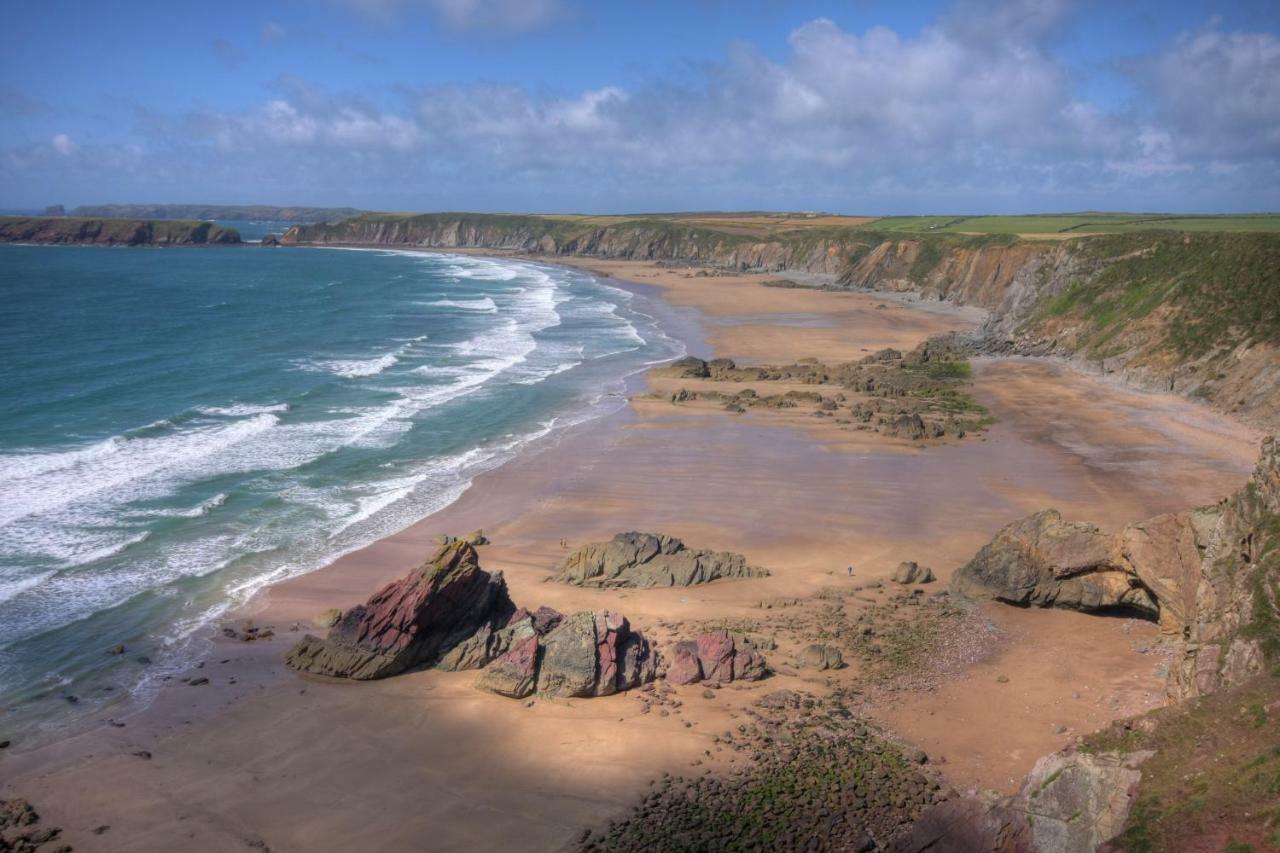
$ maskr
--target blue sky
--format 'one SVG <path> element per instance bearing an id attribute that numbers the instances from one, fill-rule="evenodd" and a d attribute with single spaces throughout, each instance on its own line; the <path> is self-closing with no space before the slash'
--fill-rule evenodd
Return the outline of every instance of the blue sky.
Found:
<path id="1" fill-rule="evenodd" d="M 342 205 L 395 210 L 519 210 L 605 212 L 692 209 L 779 209 L 878 214 L 1016 212 L 1094 209 L 1205 211 L 1280 210 L 1280 2 L 1124 2 L 1037 0 L 931 2 L 706 0 L 588 3 L 581 0 L 284 0 L 203 6 L 195 13 L 169 3 L 52 2 L 11 5 L 0 41 L 0 208 L 121 202 L 201 202 Z"/>

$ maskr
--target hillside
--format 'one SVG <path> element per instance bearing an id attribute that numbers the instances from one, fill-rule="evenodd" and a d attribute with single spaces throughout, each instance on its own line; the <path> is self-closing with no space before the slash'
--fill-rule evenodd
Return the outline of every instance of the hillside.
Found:
<path id="1" fill-rule="evenodd" d="M 197 220 L 299 222 L 307 223 L 337 221 L 359 215 L 362 211 L 352 208 L 326 208 L 295 206 L 246 205 L 153 204 L 108 204 L 92 206 L 79 206 L 69 213 L 74 217 L 174 220 Z"/>
<path id="2" fill-rule="evenodd" d="M 0 243 L 93 244 L 104 245 L 152 246 L 203 245 L 233 245 L 241 242 L 238 231 L 206 221 L 105 219 L 69 217 L 0 217 Z"/>
<path id="3" fill-rule="evenodd" d="M 337 244 L 489 249 L 552 256 L 582 256 L 691 263 L 731 269 L 781 273 L 851 288 L 910 292 L 988 309 L 985 346 L 992 351 L 1068 357 L 1145 387 L 1197 397 L 1264 429 L 1280 427 L 1280 236 L 1254 226 L 1280 221 L 1277 217 L 1202 217 L 1196 229 L 1075 236 L 1068 232 L 1045 239 L 1009 233 L 979 234 L 882 230 L 894 220 L 778 214 L 691 214 L 679 216 L 595 217 L 440 213 L 419 215 L 365 214 L 339 223 L 295 226 L 281 238 L 287 244 Z M 1032 217 L 1031 227 L 1046 227 L 1046 217 Z M 1020 217 L 981 217 L 985 220 L 1014 220 Z M 1072 229 L 1076 222 L 1049 223 Z M 1240 219 L 1253 224 L 1235 231 Z M 1211 220 L 1218 230 L 1203 230 Z"/>

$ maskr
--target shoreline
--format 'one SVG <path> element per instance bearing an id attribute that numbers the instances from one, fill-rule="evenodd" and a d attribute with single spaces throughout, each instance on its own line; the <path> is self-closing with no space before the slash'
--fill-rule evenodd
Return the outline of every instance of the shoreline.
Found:
<path id="1" fill-rule="evenodd" d="M 86 815 L 71 815 L 66 796 L 79 797 L 93 816 L 117 809 L 102 788 L 74 777 L 122 774 L 133 792 L 121 827 L 142 831 L 161 803 L 182 804 L 138 780 L 152 771 L 185 784 L 186 797 L 279 833 L 283 830 L 251 803 L 187 780 L 201 761 L 216 763 L 220 779 L 240 778 L 230 762 L 244 760 L 277 789 L 303 796 L 279 769 L 303 761 L 306 780 L 324 772 L 325 757 L 298 754 L 302 741 L 276 718 L 307 715 L 298 725 L 312 738 L 336 722 L 344 726 L 340 749 L 356 749 L 360 732 L 416 731 L 413 753 L 429 761 L 464 743 L 485 759 L 458 779 L 436 778 L 430 767 L 383 773 L 405 785 L 427 773 L 439 784 L 475 792 L 495 786 L 482 771 L 504 754 L 527 771 L 502 782 L 486 808 L 448 828 L 444 848 L 515 836 L 533 819 L 536 839 L 567 838 L 576 827 L 619 809 L 657 768 L 682 766 L 701 754 L 707 734 L 636 716 L 624 696 L 531 708 L 471 690 L 472 673 L 421 672 L 367 685 L 322 683 L 283 672 L 282 653 L 297 637 L 288 627 L 332 606 L 348 607 L 420 561 L 433 536 L 484 527 L 496 543 L 481 550 L 482 565 L 503 570 L 517 603 L 567 610 L 609 606 L 647 627 L 672 618 L 755 617 L 760 599 L 812 594 L 834 583 L 831 567 L 853 560 L 862 581 L 885 578 L 896 560 L 922 556 L 945 576 L 1002 522 L 1053 502 L 1123 523 L 1184 501 L 1247 475 L 1245 427 L 1217 424 L 1180 433 L 1198 453 L 1183 472 L 1147 472 L 1160 433 L 1143 427 L 1140 417 L 1182 412 L 1185 401 L 1090 387 L 1088 377 L 1058 375 L 1044 394 L 1045 372 L 1014 365 L 984 401 L 1006 416 L 987 437 L 935 448 L 845 453 L 836 438 L 820 430 L 718 414 L 683 414 L 641 400 L 563 432 L 557 441 L 481 474 L 453 504 L 322 569 L 267 586 L 236 616 L 275 626 L 276 639 L 248 644 L 215 638 L 207 669 L 234 667 L 235 676 L 199 689 L 175 685 L 121 728 L 103 727 L 47 748 L 43 755 L 17 754 L 0 759 L 24 781 L 15 788 L 43 807 L 68 827 L 87 824 Z M 923 314 L 904 304 L 880 310 L 884 295 L 749 287 L 763 279 L 750 275 L 681 279 L 671 270 L 639 263 L 651 282 L 622 278 L 628 267 L 611 264 L 608 277 L 662 289 L 662 300 L 705 330 L 707 352 L 727 356 L 856 358 L 882 341 L 906 341 L 955 317 Z M 657 525 L 698 547 L 735 549 L 778 571 L 769 579 L 723 582 L 685 590 L 602 592 L 541 583 L 562 553 L 557 541 L 580 542 Z M 914 702 L 917 713 L 884 712 L 882 721 L 910 741 L 947 751 L 949 772 L 988 782 L 1035 758 L 1028 751 L 1061 738 L 1011 725 L 1020 757 L 997 756 L 973 746 L 973 761 L 959 761 L 936 716 L 974 692 L 971 679 Z M 1032 626 L 997 610 L 1025 653 L 1019 686 L 1042 717 L 1063 696 L 1059 672 L 1034 674 L 1035 655 L 1057 631 L 1082 642 L 1144 631 L 1073 614 L 1046 616 Z M 1069 711 L 1072 731 L 1144 701 L 1141 690 L 1127 691 L 1136 662 L 1120 654 L 1103 683 L 1123 693 L 1122 707 L 1088 705 Z M 529 744 L 552 743 L 587 768 L 588 783 L 570 782 L 556 756 L 525 754 Z M 468 726 L 468 713 L 499 721 L 511 732 L 486 748 Z M 698 710 L 697 725 L 707 733 L 724 726 L 736 697 Z M 761 511 L 734 493 L 795 479 L 803 489 L 768 489 L 775 500 Z M 1118 426 L 1097 425 L 1076 411 L 1082 398 L 1124 421 Z M 231 832 L 223 820 L 201 817 L 202 849 Z M 366 776 L 408 744 L 390 738 L 376 761 L 357 761 Z M 533 784 L 544 814 L 536 819 L 513 796 Z M 344 838 L 322 814 L 305 812 L 328 830 L 318 847 L 335 849 Z M 282 838 L 254 829 L 276 849 L 308 849 L 302 836 Z M 742 699 L 794 682 L 784 675 L 760 688 L 742 688 Z M 1019 410 L 1033 403 L 1042 421 L 1021 426 Z M 1079 395 L 1066 404 L 1050 399 L 1061 385 Z M 675 494 L 672 506 L 655 506 L 650 494 Z M 106 849 L 128 849 L 126 838 L 108 836 Z M 978 726 L 964 733 L 978 745 L 987 731 Z M 1148 473 L 1150 484 L 1130 484 L 1135 471 Z M 255 743 L 272 770 L 254 760 Z M 1040 483 L 1062 481 L 1055 494 Z M 1008 665 L 1007 656 L 979 667 Z M 662 736 L 660 750 L 646 736 Z"/>

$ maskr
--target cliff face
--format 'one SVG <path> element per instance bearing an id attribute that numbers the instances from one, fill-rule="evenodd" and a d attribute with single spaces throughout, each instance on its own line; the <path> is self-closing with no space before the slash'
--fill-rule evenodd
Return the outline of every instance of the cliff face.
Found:
<path id="1" fill-rule="evenodd" d="M 850 227 L 794 228 L 763 237 L 656 217 L 600 220 L 538 216 L 463 214 L 394 215 L 368 214 L 338 223 L 294 227 L 281 238 L 284 243 L 486 248 L 536 254 L 687 262 L 731 269 L 818 274 L 847 287 L 908 292 L 987 309 L 986 346 L 993 352 L 1067 357 L 1141 386 L 1196 397 L 1263 429 L 1280 429 L 1280 234 L 1150 232 L 1035 241 L 1008 236 L 900 235 Z"/>
<path id="2" fill-rule="evenodd" d="M 0 217 L 0 243 L 86 244 L 140 246 L 212 245 L 233 245 L 241 242 L 239 233 L 234 229 L 222 227 L 210 222 L 180 221 L 142 221 L 122 219 L 106 219 L 22 217 Z"/>

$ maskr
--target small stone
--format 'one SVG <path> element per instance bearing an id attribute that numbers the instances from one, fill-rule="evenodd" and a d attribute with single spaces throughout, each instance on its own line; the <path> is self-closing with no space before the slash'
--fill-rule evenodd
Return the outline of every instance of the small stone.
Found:
<path id="1" fill-rule="evenodd" d="M 188 682 L 189 686 L 201 686 L 209 684 L 209 679 L 206 677 L 199 677 L 192 679 Z"/>
<path id="2" fill-rule="evenodd" d="M 996 681 L 999 683 L 1008 683 L 1009 679 L 1007 675 L 1002 674 L 996 677 Z"/>

